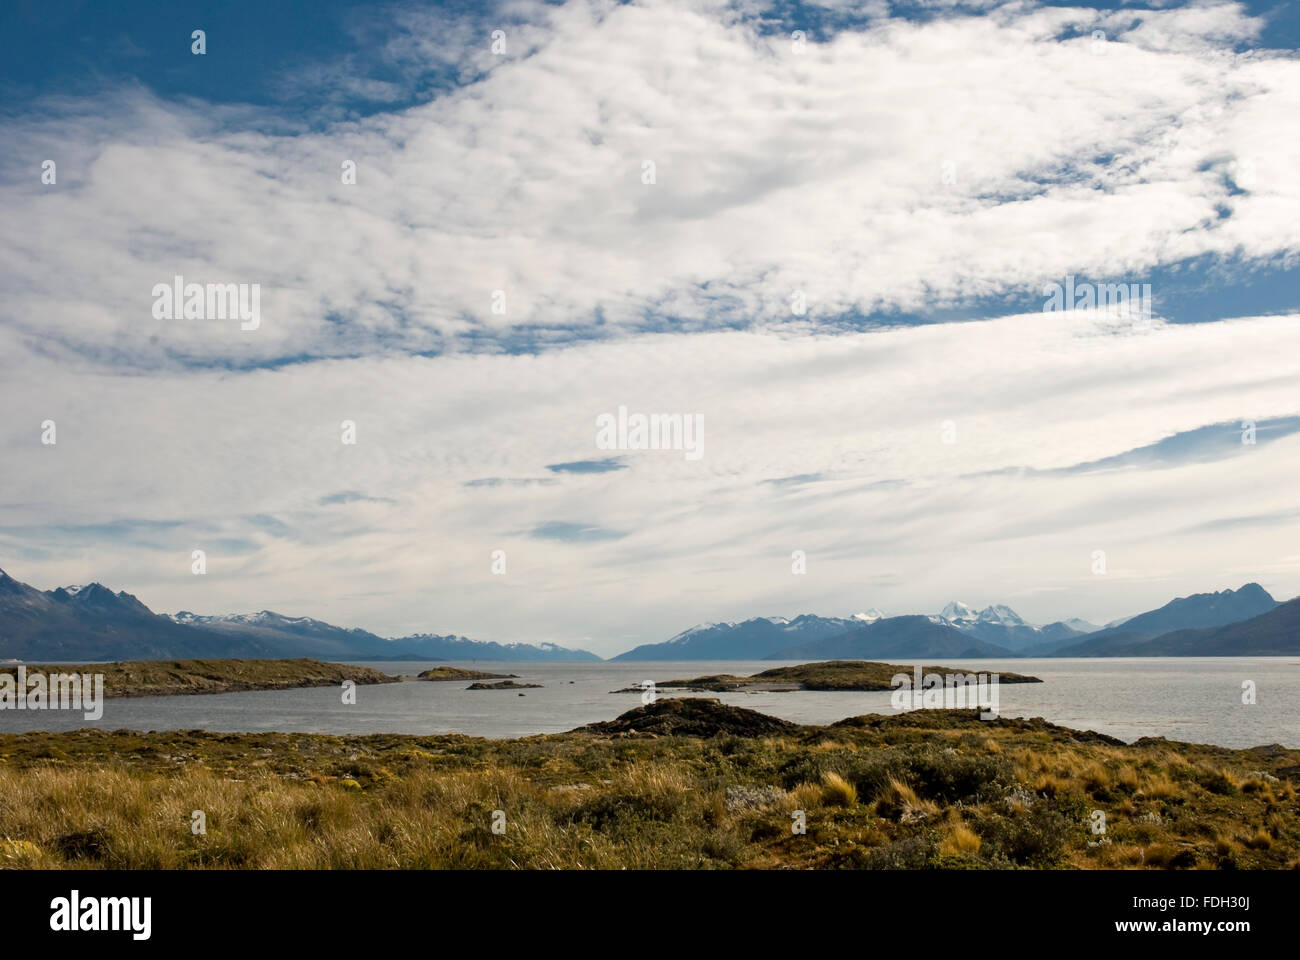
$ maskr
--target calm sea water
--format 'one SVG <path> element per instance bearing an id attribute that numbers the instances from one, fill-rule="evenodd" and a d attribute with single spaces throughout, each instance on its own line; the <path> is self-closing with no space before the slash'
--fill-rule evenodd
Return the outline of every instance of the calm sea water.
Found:
<path id="1" fill-rule="evenodd" d="M 746 675 L 781 664 L 771 661 L 625 663 L 492 663 L 479 661 L 454 665 L 520 676 L 519 682 L 542 683 L 542 688 L 523 691 L 467 691 L 468 683 L 415 681 L 357 688 L 357 704 L 345 705 L 337 688 L 106 700 L 102 720 L 89 723 L 80 712 L 0 710 L 0 732 L 76 729 L 82 727 L 148 730 L 203 729 L 222 732 L 288 731 L 330 733 L 458 733 L 497 738 L 566 731 L 583 724 L 610 719 L 640 704 L 640 694 L 611 692 L 647 680 L 662 681 L 719 673 Z M 1236 748 L 1275 743 L 1300 748 L 1300 658 L 1164 658 L 1160 659 L 961 661 L 944 664 L 973 671 L 1009 671 L 1039 676 L 1045 683 L 1000 686 L 1000 705 L 1003 716 L 1042 718 L 1068 727 L 1095 730 L 1130 741 L 1146 735 Z M 726 702 L 801 723 L 827 723 L 863 713 L 894 713 L 888 692 L 800 692 L 709 694 Z M 412 675 L 435 664 L 431 662 L 365 663 L 389 674 Z M 1242 704 L 1242 683 L 1255 682 L 1257 704 Z"/>

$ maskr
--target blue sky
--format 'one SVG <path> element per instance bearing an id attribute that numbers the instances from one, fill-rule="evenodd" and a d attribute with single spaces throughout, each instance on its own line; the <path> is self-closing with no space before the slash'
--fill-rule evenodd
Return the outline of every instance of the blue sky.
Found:
<path id="1" fill-rule="evenodd" d="M 403 88 L 404 98 L 387 102 L 355 97 L 344 106 L 361 114 L 406 106 L 456 84 L 456 75 L 428 65 L 399 68 L 378 54 L 376 41 L 387 37 L 383 5 L 366 0 L 235 0 L 215 5 L 156 0 L 89 2 L 85 0 L 17 0 L 0 11 L 0 45 L 4 78 L 23 96 L 54 92 L 81 93 L 114 83 L 139 82 L 163 95 L 194 97 L 213 102 L 281 105 L 290 100 L 303 113 L 335 106 L 337 101 L 320 90 L 287 90 L 283 83 L 286 72 L 351 57 L 357 72 Z M 863 8 L 847 3 L 840 8 L 792 2 L 753 7 L 769 32 L 805 29 L 813 39 L 824 40 L 864 22 Z M 1240 6 L 1265 20 L 1258 41 L 1266 47 L 1285 50 L 1300 47 L 1300 9 L 1291 3 L 1253 0 Z M 452 19 L 473 24 L 481 34 L 522 19 L 501 14 L 493 4 L 466 3 L 394 4 L 392 8 L 436 7 Z M 908 19 L 932 18 L 946 14 L 949 5 L 895 4 L 893 14 Z M 189 56 L 190 32 L 200 27 L 214 37 L 203 65 Z M 1100 10 L 1136 9 L 1135 4 L 1095 3 L 1086 6 Z M 1060 2 L 1043 6 L 1074 7 L 1083 5 Z"/>
<path id="2" fill-rule="evenodd" d="M 1281 597 L 1300 592 L 1291 489 L 1297 461 L 1294 318 L 1300 307 L 1300 194 L 1297 190 L 1300 15 L 1290 4 L 727 3 L 704 0 L 636 3 L 50 3 L 0 9 L 0 211 L 0 393 L 7 472 L 0 517 L 0 567 L 41 587 L 97 578 L 161 608 L 217 613 L 269 607 L 395 635 L 423 631 L 579 645 L 605 653 L 670 636 L 694 622 L 769 614 L 932 611 L 951 599 L 1012 605 L 1031 619 L 1113 619 L 1187 593 L 1259 580 Z M 705 418 L 705 454 L 596 447 L 595 418 L 619 409 Z M 192 282 L 260 285 L 261 324 L 157 316 L 152 290 L 179 275 Z M 1151 285 L 1150 318 L 1110 308 L 1046 311 L 1044 287 L 1075 283 Z M 211 551 L 210 575 L 189 575 L 191 550 Z M 489 572 L 495 549 L 510 555 L 509 574 Z M 1104 578 L 1091 573 L 1096 549 L 1112 558 Z M 45 420 L 58 422 L 57 445 L 39 443 Z M 790 573 L 792 551 L 808 554 L 808 574 Z M 206 31 L 206 54 L 191 53 L 192 30 Z M 1258 423 L 1258 442 L 1241 444 L 1244 421 Z"/>

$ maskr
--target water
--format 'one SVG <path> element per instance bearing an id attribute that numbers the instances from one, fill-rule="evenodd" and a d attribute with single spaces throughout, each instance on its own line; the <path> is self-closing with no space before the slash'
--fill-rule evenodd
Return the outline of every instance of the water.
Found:
<path id="1" fill-rule="evenodd" d="M 518 682 L 542 683 L 542 688 L 522 691 L 466 691 L 468 683 L 415 681 L 356 688 L 357 704 L 344 705 L 338 687 L 106 700 L 102 719 L 92 723 L 75 711 L 0 711 L 0 732 L 85 728 L 150 730 L 203 729 L 222 732 L 408 733 L 413 734 L 461 733 L 496 738 L 563 732 L 584 724 L 609 719 L 640 704 L 640 693 L 611 693 L 646 680 L 664 681 L 718 673 L 746 675 L 781 664 L 773 661 L 618 663 L 493 663 L 481 662 L 451 664 L 519 676 Z M 955 661 L 943 665 L 974 671 L 1008 671 L 1039 676 L 1045 683 L 1000 686 L 1002 716 L 1040 717 L 1064 726 L 1101 732 L 1130 741 L 1146 735 L 1236 748 L 1275 743 L 1300 748 L 1300 660 L 1285 657 Z M 864 713 L 894 713 L 888 692 L 798 692 L 699 694 L 800 723 L 827 723 Z M 389 674 L 413 675 L 440 662 L 366 663 Z M 1255 681 L 1257 704 L 1242 704 L 1242 682 Z"/>

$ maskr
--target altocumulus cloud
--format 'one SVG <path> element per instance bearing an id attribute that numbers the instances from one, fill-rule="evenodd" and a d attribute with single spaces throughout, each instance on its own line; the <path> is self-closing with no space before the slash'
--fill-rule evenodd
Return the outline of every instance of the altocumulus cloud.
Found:
<path id="1" fill-rule="evenodd" d="M 49 349 L 139 366 L 215 361 L 238 365 L 394 350 L 520 349 L 636 330 L 818 320 L 933 307 L 969 298 L 1020 292 L 1069 273 L 1127 277 L 1200 255 L 1286 256 L 1300 248 L 1300 203 L 1294 183 L 1298 144 L 1289 131 L 1300 100 L 1300 66 L 1290 52 L 1251 47 L 1263 22 L 1231 2 L 1136 12 L 1005 3 L 979 12 L 930 10 L 923 21 L 881 17 L 875 4 L 799 50 L 760 10 L 709 2 L 573 3 L 511 5 L 511 55 L 492 57 L 486 38 L 451 29 L 447 13 L 403 12 L 392 25 L 391 56 L 408 61 L 462 49 L 467 60 L 428 102 L 318 129 L 280 131 L 267 109 L 174 102 L 135 86 L 86 99 L 51 99 L 5 119 L 0 200 L 10 222 L 43 223 L 41 231 L 7 231 L 0 240 L 0 275 L 11 334 Z M 147 291 L 176 274 L 198 282 L 260 282 L 265 324 L 255 337 L 223 324 L 153 320 Z M 43 187 L 29 172 L 36 157 L 64 156 L 58 189 Z M 341 183 L 342 161 L 356 162 L 357 183 Z M 1249 169 L 1248 191 L 1224 174 Z M 1109 37 L 1098 54 L 1093 28 Z"/>

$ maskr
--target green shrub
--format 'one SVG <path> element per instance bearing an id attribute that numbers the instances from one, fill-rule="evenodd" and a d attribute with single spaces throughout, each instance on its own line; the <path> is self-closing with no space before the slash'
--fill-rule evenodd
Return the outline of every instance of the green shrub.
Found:
<path id="1" fill-rule="evenodd" d="M 1037 868 L 1053 867 L 1061 860 L 1065 845 L 1071 834 L 1085 829 L 1081 824 L 1073 823 L 1057 810 L 1038 805 L 1027 810 L 1021 810 L 1005 817 L 990 817 L 978 822 L 975 827 L 983 842 L 981 849 L 984 854 L 993 859 L 1004 859 L 1018 865 Z"/>

